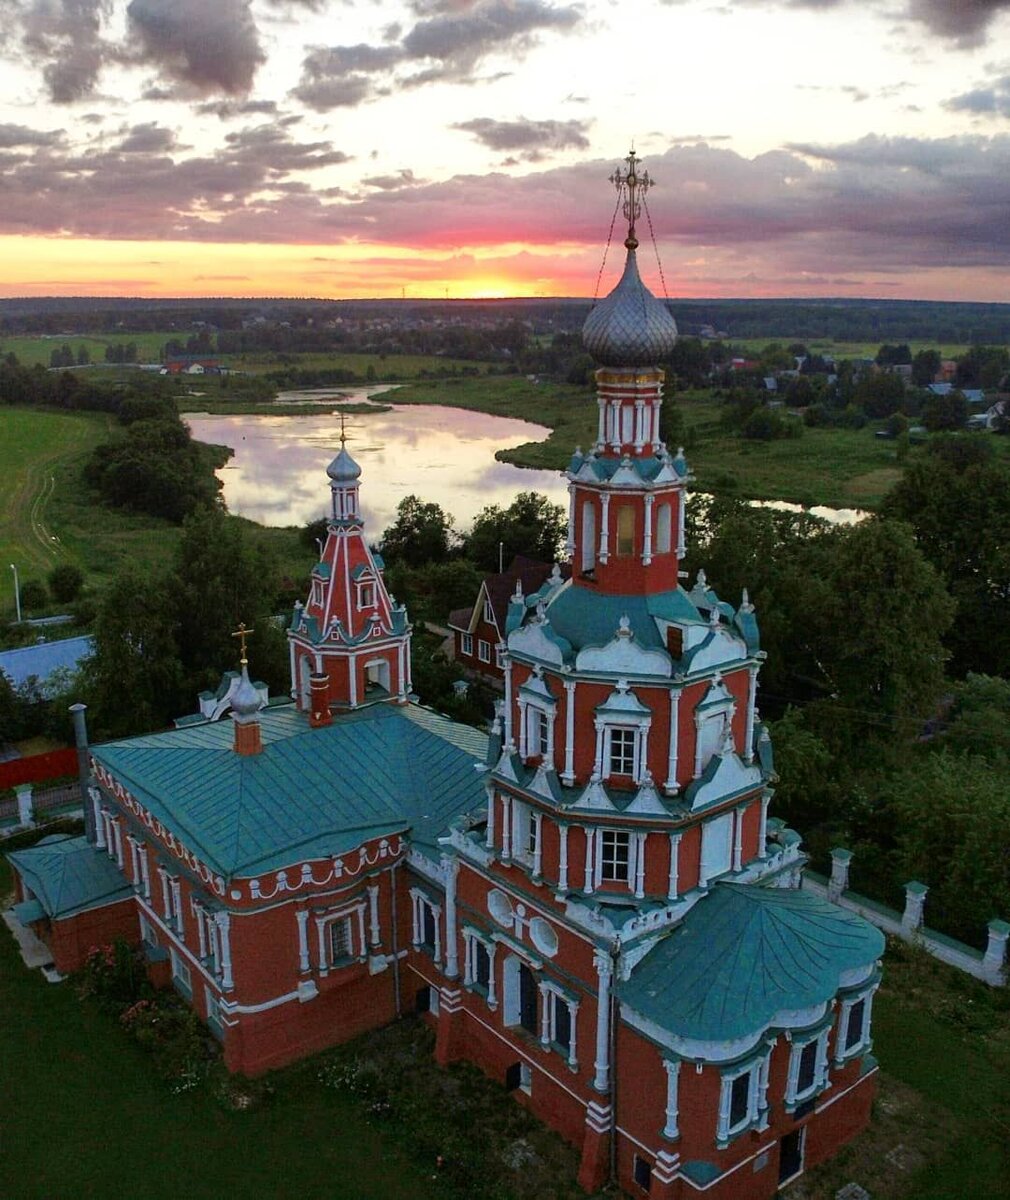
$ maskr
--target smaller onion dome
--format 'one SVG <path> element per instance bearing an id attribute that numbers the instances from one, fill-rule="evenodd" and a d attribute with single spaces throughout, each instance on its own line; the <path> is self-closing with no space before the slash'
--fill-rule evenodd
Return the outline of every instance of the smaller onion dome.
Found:
<path id="1" fill-rule="evenodd" d="M 583 326 L 582 335 L 586 350 L 600 365 L 612 367 L 653 366 L 665 360 L 674 348 L 677 336 L 676 324 L 665 305 L 656 298 L 643 283 L 638 272 L 635 247 L 629 244 L 624 274 L 612 292 L 592 309 Z"/>
<path id="2" fill-rule="evenodd" d="M 327 468 L 327 473 L 331 480 L 337 483 L 349 483 L 359 479 L 362 470 L 347 451 L 344 445 Z"/>
<path id="3" fill-rule="evenodd" d="M 261 706 L 261 699 L 258 692 L 249 679 L 247 664 L 243 662 L 241 680 L 231 698 L 231 710 L 238 718 L 247 718 L 258 712 Z"/>

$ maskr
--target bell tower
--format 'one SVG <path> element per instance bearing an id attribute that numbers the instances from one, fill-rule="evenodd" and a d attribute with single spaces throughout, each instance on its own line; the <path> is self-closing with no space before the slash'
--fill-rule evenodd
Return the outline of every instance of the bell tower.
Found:
<path id="1" fill-rule="evenodd" d="M 679 563 L 684 551 L 684 502 L 689 475 L 681 450 L 673 457 L 664 445 L 660 430 L 664 371 L 655 365 L 669 355 L 677 338 L 676 324 L 666 308 L 644 285 L 638 273 L 636 224 L 644 197 L 652 182 L 632 151 L 610 179 L 625 197 L 623 211 L 628 223 L 625 269 L 617 287 L 590 312 L 583 329 L 584 346 L 600 365 L 596 372 L 598 419 L 597 440 L 587 453 L 577 450 L 568 467 L 570 504 L 568 543 L 575 586 L 615 595 L 660 593 L 677 588 Z"/>
<path id="2" fill-rule="evenodd" d="M 318 563 L 312 568 L 308 601 L 297 603 L 288 629 L 292 694 L 301 709 L 309 713 L 314 724 L 327 724 L 332 710 L 354 709 L 378 701 L 406 702 L 410 687 L 410 627 L 405 607 L 388 594 L 383 577 L 384 565 L 380 556 L 371 550 L 365 537 L 359 503 L 361 469 L 346 449 L 346 434 L 342 421 L 340 451 L 327 468 L 331 495 L 326 540 Z"/>

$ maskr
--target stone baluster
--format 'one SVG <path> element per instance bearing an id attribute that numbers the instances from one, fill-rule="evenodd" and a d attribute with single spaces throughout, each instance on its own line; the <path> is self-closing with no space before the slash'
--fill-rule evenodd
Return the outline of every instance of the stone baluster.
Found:
<path id="1" fill-rule="evenodd" d="M 852 853 L 846 849 L 837 847 L 831 850 L 831 874 L 827 889 L 827 898 L 836 904 L 840 897 L 849 888 L 849 875 Z"/>
<path id="2" fill-rule="evenodd" d="M 907 934 L 915 935 L 922 929 L 924 922 L 924 905 L 928 887 L 920 882 L 916 881 L 911 881 L 905 884 L 905 907 L 902 917 L 902 927 Z"/>

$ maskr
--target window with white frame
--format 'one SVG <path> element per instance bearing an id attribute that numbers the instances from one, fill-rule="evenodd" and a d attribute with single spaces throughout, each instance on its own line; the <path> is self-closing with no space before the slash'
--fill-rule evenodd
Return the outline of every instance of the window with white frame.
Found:
<path id="1" fill-rule="evenodd" d="M 141 912 L 139 920 L 141 936 L 142 941 L 147 945 L 153 947 L 158 945 L 157 935 L 154 927 L 146 915 Z"/>
<path id="2" fill-rule="evenodd" d="M 504 670 L 506 649 L 504 645 L 500 644 L 496 646 L 495 653 L 495 662 L 498 669 Z"/>
<path id="3" fill-rule="evenodd" d="M 494 1007 L 497 1001 L 493 969 L 494 946 L 483 939 L 473 929 L 464 929 L 464 945 L 465 949 L 464 968 L 464 985 L 480 992 L 487 998 L 489 1006 Z"/>
<path id="4" fill-rule="evenodd" d="M 535 866 L 539 860 L 541 828 L 541 813 L 529 805 L 514 799 L 513 803 L 512 858 L 528 866 Z"/>
<path id="5" fill-rule="evenodd" d="M 353 921 L 351 915 L 338 917 L 328 924 L 328 936 L 329 966 L 341 965 L 355 956 L 354 935 Z"/>
<path id="6" fill-rule="evenodd" d="M 223 1025 L 221 1008 L 219 998 L 206 986 L 204 990 L 207 1023 L 213 1027 L 220 1029 Z"/>
<path id="7" fill-rule="evenodd" d="M 633 776 L 635 772 L 638 730 L 633 727 L 611 727 L 609 731 L 609 751 L 608 774 Z"/>
<path id="8" fill-rule="evenodd" d="M 563 1055 L 570 1066 L 576 1066 L 576 1019 L 578 1003 L 546 983 L 544 987 L 546 1035 L 547 1042 Z"/>
<path id="9" fill-rule="evenodd" d="M 531 967 L 516 955 L 510 955 L 505 961 L 503 969 L 504 1013 L 504 1024 L 509 1027 L 518 1026 L 535 1036 L 540 1036 L 539 1019 L 539 989 L 536 977 Z"/>
<path id="10" fill-rule="evenodd" d="M 548 757 L 550 752 L 550 716 L 544 711 L 531 705 L 526 708 L 527 726 L 526 749 L 528 757 L 535 756 Z"/>
<path id="11" fill-rule="evenodd" d="M 173 981 L 189 995 L 191 992 L 191 974 L 190 967 L 181 954 L 171 947 L 170 954 Z"/>
<path id="12" fill-rule="evenodd" d="M 872 991 L 863 995 L 843 1001 L 839 1018 L 835 1060 L 839 1062 L 865 1049 L 869 1044 Z"/>
<path id="13" fill-rule="evenodd" d="M 711 880 L 729 871 L 732 866 L 732 848 L 734 824 L 734 813 L 728 812 L 704 822 L 702 826 L 701 868 L 700 882 L 703 887 Z"/>
<path id="14" fill-rule="evenodd" d="M 491 650 L 490 643 L 483 639 L 478 639 L 478 657 L 480 662 L 485 663 L 489 663 L 491 659 Z"/>
<path id="15" fill-rule="evenodd" d="M 703 772 L 713 756 L 721 752 L 725 739 L 725 734 L 730 718 L 728 711 L 720 710 L 707 715 L 698 722 L 698 751 L 696 768 L 699 774 Z"/>
<path id="16" fill-rule="evenodd" d="M 490 600 L 485 597 L 483 613 L 483 619 L 487 624 L 495 624 L 495 616 L 492 604 Z"/>
<path id="17" fill-rule="evenodd" d="M 794 1039 L 790 1057 L 785 1098 L 787 1107 L 793 1107 L 811 1098 L 825 1086 L 827 1073 L 827 1047 L 828 1029 L 806 1040 Z"/>
<path id="18" fill-rule="evenodd" d="M 357 600 L 359 610 L 375 607 L 376 599 L 375 584 L 370 582 L 362 582 L 357 585 Z"/>
<path id="19" fill-rule="evenodd" d="M 473 652 L 473 636 L 469 633 L 463 633 L 461 636 L 461 653 L 468 656 L 472 656 Z"/>
<path id="20" fill-rule="evenodd" d="M 441 940 L 439 924 L 440 907 L 436 905 L 423 893 L 416 889 L 412 889 L 411 894 L 413 908 L 412 912 L 413 920 L 412 943 L 415 948 L 423 950 L 430 954 L 436 963 L 441 960 Z"/>
<path id="21" fill-rule="evenodd" d="M 657 509 L 655 551 L 658 554 L 668 553 L 671 549 L 672 543 L 671 529 L 672 525 L 670 502 L 659 503 Z"/>
<path id="22" fill-rule="evenodd" d="M 598 835 L 598 879 L 600 883 L 616 882 L 627 883 L 631 882 L 631 836 L 628 831 L 601 829 Z"/>
<path id="23" fill-rule="evenodd" d="M 717 1135 L 717 1142 L 722 1145 L 757 1121 L 761 1070 L 759 1063 L 753 1063 L 742 1069 L 722 1076 Z"/>

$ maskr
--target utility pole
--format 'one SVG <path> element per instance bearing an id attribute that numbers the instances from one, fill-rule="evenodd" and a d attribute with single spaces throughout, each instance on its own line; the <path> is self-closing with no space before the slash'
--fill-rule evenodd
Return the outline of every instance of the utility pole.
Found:
<path id="1" fill-rule="evenodd" d="M 19 580 L 17 568 L 15 564 L 11 563 L 10 566 L 14 576 L 14 585 L 16 609 L 16 622 L 20 624 L 22 619 Z"/>

